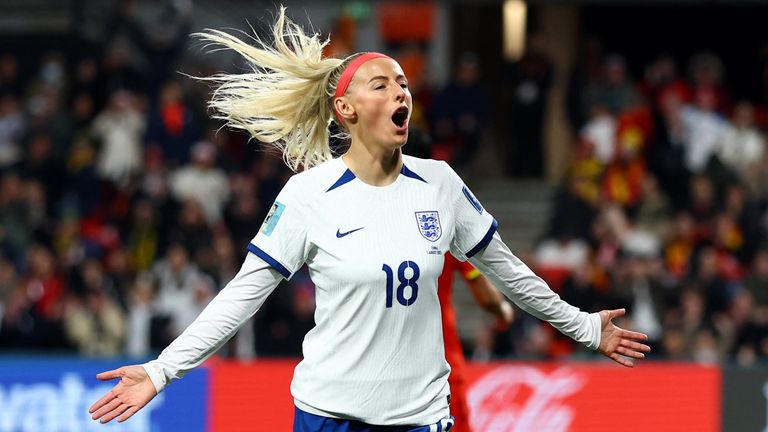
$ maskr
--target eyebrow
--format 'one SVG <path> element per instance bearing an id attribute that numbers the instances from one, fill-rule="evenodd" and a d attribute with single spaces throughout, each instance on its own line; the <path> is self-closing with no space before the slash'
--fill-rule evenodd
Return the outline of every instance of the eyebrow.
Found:
<path id="1" fill-rule="evenodd" d="M 379 75 L 373 77 L 368 81 L 369 83 L 374 81 L 375 80 L 382 79 L 386 80 L 389 78 L 383 75 Z M 406 77 L 404 75 L 400 74 L 395 77 L 396 80 L 402 79 L 406 79 Z"/>

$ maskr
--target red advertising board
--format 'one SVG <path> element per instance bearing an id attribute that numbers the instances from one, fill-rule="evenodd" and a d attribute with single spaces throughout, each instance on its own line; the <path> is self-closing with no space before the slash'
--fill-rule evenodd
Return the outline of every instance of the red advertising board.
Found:
<path id="1" fill-rule="evenodd" d="M 471 412 L 473 430 L 487 432 L 539 431 L 557 432 L 576 431 L 683 431 L 712 432 L 720 430 L 720 372 L 718 368 L 690 365 L 642 364 L 631 370 L 608 364 L 516 364 L 471 365 L 469 379 L 471 383 L 467 398 Z"/>
<path id="2" fill-rule="evenodd" d="M 215 362 L 210 365 L 210 378 L 211 386 L 209 420 L 209 431 L 222 432 L 259 431 L 291 431 L 294 407 L 289 387 L 297 360 L 260 360 L 253 363 Z"/>
<path id="3" fill-rule="evenodd" d="M 550 432 L 581 431 L 719 431 L 721 422 L 721 374 L 718 368 L 693 365 L 644 363 L 633 369 L 626 369 L 607 363 L 493 363 L 469 365 L 470 384 L 468 397 L 474 430 L 485 432 L 544 431 Z M 259 361 L 250 364 L 218 363 L 211 366 L 212 403 L 210 415 L 210 430 L 217 432 L 255 430 L 291 431 L 293 407 L 289 386 L 296 361 Z"/>

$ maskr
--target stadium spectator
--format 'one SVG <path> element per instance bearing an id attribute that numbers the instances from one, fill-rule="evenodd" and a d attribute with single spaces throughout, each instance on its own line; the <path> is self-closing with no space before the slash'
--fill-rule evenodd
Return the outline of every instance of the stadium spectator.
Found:
<path id="1" fill-rule="evenodd" d="M 703 97 L 711 98 L 708 102 L 711 106 L 712 111 L 724 114 L 730 111 L 731 105 L 730 95 L 728 89 L 724 86 L 725 74 L 725 68 L 722 59 L 715 53 L 708 51 L 702 51 L 693 55 L 689 62 L 688 69 L 689 78 L 691 83 L 691 88 L 694 100 Z"/>
<path id="2" fill-rule="evenodd" d="M 698 291 L 701 295 L 704 301 L 705 307 L 706 319 L 710 320 L 714 318 L 715 314 L 723 312 L 727 309 L 730 304 L 731 295 L 729 286 L 723 274 L 720 264 L 720 256 L 717 251 L 711 244 L 701 246 L 692 257 L 692 268 L 691 274 L 684 283 L 688 286 Z"/>
<path id="3" fill-rule="evenodd" d="M 764 160 L 766 143 L 765 138 L 754 123 L 754 108 L 749 102 L 743 101 L 736 105 L 732 118 L 731 126 L 725 133 L 717 153 L 720 160 L 738 176 L 748 187 L 753 194 L 759 194 L 765 189 L 760 183 L 760 170 Z"/>
<path id="4" fill-rule="evenodd" d="M 195 263 L 190 262 L 187 250 L 181 243 L 171 243 L 168 247 L 164 258 L 153 266 L 152 272 L 157 281 L 157 292 L 153 306 L 152 347 L 158 347 L 163 346 L 176 337 L 192 322 L 214 295 L 214 288 L 210 277 L 202 273 Z"/>
<path id="5" fill-rule="evenodd" d="M 103 270 L 100 262 L 92 259 L 82 262 L 78 278 L 79 286 L 67 300 L 63 318 L 63 324 L 66 335 L 71 343 L 77 347 L 79 354 L 87 356 L 116 356 L 123 353 L 126 330 L 124 312 L 115 298 L 114 286 L 110 286 L 109 281 Z"/>
<path id="6" fill-rule="evenodd" d="M 440 154 L 451 155 L 443 159 L 455 166 L 460 170 L 465 169 L 477 151 L 486 129 L 487 119 L 488 97 L 480 82 L 481 72 L 476 53 L 466 52 L 460 56 L 452 81 L 444 88 L 436 94 L 432 114 L 431 128 L 435 147 L 442 147 L 447 149 Z"/>
<path id="7" fill-rule="evenodd" d="M 730 128 L 730 124 L 716 112 L 716 96 L 711 90 L 699 90 L 695 95 L 695 104 L 684 107 L 681 114 L 683 126 L 682 142 L 686 167 L 691 173 L 701 173 L 710 163 L 710 158 L 714 156 L 724 141 Z"/>
<path id="8" fill-rule="evenodd" d="M 614 160 L 616 149 L 617 122 L 615 116 L 603 105 L 597 104 L 591 107 L 589 120 L 580 133 L 580 137 L 584 144 L 590 147 L 601 164 L 605 165 Z"/>
<path id="9" fill-rule="evenodd" d="M 650 139 L 648 154 L 649 166 L 657 178 L 662 189 L 666 192 L 678 210 L 688 198 L 688 190 L 687 185 L 689 174 L 684 161 L 684 147 L 683 142 L 685 133 L 682 112 L 685 101 L 680 95 L 673 91 L 660 94 L 660 104 L 656 109 L 655 133 Z"/>
<path id="10" fill-rule="evenodd" d="M 664 192 L 659 187 L 655 177 L 651 174 L 644 176 L 642 187 L 642 199 L 636 209 L 634 216 L 634 221 L 639 228 L 652 234 L 657 238 L 661 240 L 667 238 L 672 217 L 672 205 Z"/>
<path id="11" fill-rule="evenodd" d="M 555 236 L 550 238 L 546 238 L 538 244 L 534 253 L 534 265 L 538 274 L 544 279 L 553 290 L 559 292 L 563 283 L 570 275 L 575 270 L 586 265 L 589 257 L 589 247 L 585 240 L 579 238 L 575 238 L 569 233 L 562 231 Z"/>
<path id="12" fill-rule="evenodd" d="M 57 206 L 65 191 L 67 178 L 62 159 L 57 158 L 53 155 L 51 136 L 44 132 L 31 133 L 27 147 L 26 156 L 15 166 L 15 170 L 27 181 L 37 181 L 42 185 L 45 192 L 45 207 L 47 215 L 52 215 L 56 212 Z"/>
<path id="13" fill-rule="evenodd" d="M 689 182 L 689 193 L 690 199 L 687 204 L 686 209 L 693 217 L 696 222 L 698 235 L 702 238 L 711 239 L 712 234 L 711 229 L 711 224 L 717 212 L 717 199 L 715 187 L 711 178 L 703 174 L 691 176 Z"/>
<path id="14" fill-rule="evenodd" d="M 669 306 L 670 289 L 663 281 L 662 266 L 658 264 L 659 244 L 653 237 L 634 234 L 632 239 L 624 242 L 623 251 L 622 268 L 616 271 L 616 278 L 613 283 L 612 295 L 621 306 L 627 308 L 633 322 L 632 327 L 648 335 L 650 344 L 655 344 L 662 339 L 663 329 L 662 325 Z"/>
<path id="15" fill-rule="evenodd" d="M 184 90 L 178 81 L 171 80 L 163 83 L 159 91 L 156 102 L 149 113 L 148 119 L 147 142 L 152 146 L 156 146 L 162 150 L 162 158 L 169 167 L 174 168 L 184 165 L 192 156 L 192 146 L 201 136 L 196 113 L 185 99 Z"/>
<path id="16" fill-rule="evenodd" d="M 689 101 L 691 98 L 691 90 L 689 84 L 679 76 L 676 61 L 668 54 L 663 54 L 646 66 L 643 81 L 640 86 L 642 93 L 650 104 L 652 109 L 658 109 L 662 104 L 662 100 L 666 94 L 673 93 L 683 101 Z"/>
<path id="17" fill-rule="evenodd" d="M 745 278 L 743 285 L 746 290 L 751 294 L 755 304 L 755 310 L 758 321 L 764 324 L 768 324 L 768 249 L 762 249 L 755 254 L 752 263 L 751 268 Z"/>
<path id="18" fill-rule="evenodd" d="M 137 275 L 129 292 L 126 322 L 126 341 L 125 352 L 129 357 L 140 358 L 144 358 L 152 352 L 152 327 L 153 305 L 156 293 L 155 280 L 150 272 L 142 272 Z"/>
<path id="19" fill-rule="evenodd" d="M 506 78 L 509 82 L 512 92 L 507 124 L 511 127 L 509 141 L 506 145 L 508 153 L 506 167 L 509 174 L 514 176 L 540 178 L 544 167 L 544 117 L 550 88 L 554 73 L 554 66 L 547 54 L 546 37 L 540 33 L 533 33 L 529 39 L 529 45 L 523 57 L 515 63 L 507 65 Z"/>
<path id="20" fill-rule="evenodd" d="M 13 172 L 7 172 L 0 180 L 0 243 L 5 251 L 13 257 L 21 256 L 34 240 L 34 225 L 29 223 L 31 213 L 31 209 L 24 193 L 26 182 Z"/>
<path id="21" fill-rule="evenodd" d="M 128 309 L 128 300 L 133 282 L 136 276 L 131 260 L 129 252 L 126 248 L 119 246 L 107 251 L 102 266 L 109 285 L 111 288 L 110 293 L 124 311 Z"/>
<path id="22" fill-rule="evenodd" d="M 675 215 L 671 222 L 671 227 L 669 232 L 665 239 L 664 252 L 665 268 L 670 277 L 679 282 L 689 273 L 694 249 L 699 239 L 696 230 L 695 222 L 691 214 L 685 211 L 681 211 Z"/>
<path id="23" fill-rule="evenodd" d="M 189 199 L 182 204 L 178 212 L 178 220 L 176 226 L 168 229 L 168 233 L 167 242 L 174 242 L 182 244 L 193 259 L 197 259 L 200 252 L 211 245 L 214 233 L 210 226 L 206 223 L 203 208 L 197 200 L 193 199 Z"/>
<path id="24" fill-rule="evenodd" d="M 639 205 L 643 197 L 643 184 L 647 172 L 645 160 L 642 154 L 643 141 L 639 133 L 630 133 L 621 133 L 616 142 L 616 147 L 614 157 L 605 167 L 602 176 L 601 192 L 606 202 L 620 205 L 626 208 L 634 208 Z"/>
<path id="25" fill-rule="evenodd" d="M 56 267 L 50 251 L 42 245 L 37 244 L 30 247 L 26 254 L 27 271 L 18 275 L 18 283 L 10 282 L 15 288 L 11 287 L 5 304 L 2 327 L 0 331 L 0 338 L 5 346 L 19 348 L 35 348 L 59 349 L 68 348 L 61 323 L 66 295 L 66 286 Z"/>
<path id="26" fill-rule="evenodd" d="M 18 57 L 12 53 L 6 52 L 0 55 L 0 94 L 9 94 L 17 97 L 21 96 L 25 84 L 21 75 L 21 66 Z"/>
<path id="27" fill-rule="evenodd" d="M 634 106 L 640 102 L 640 98 L 633 84 L 627 76 L 626 64 L 624 59 L 620 55 L 614 54 L 609 56 L 604 60 L 601 78 L 588 85 L 585 95 L 586 105 L 589 110 L 598 105 L 606 107 L 611 114 L 617 115 L 628 108 Z"/>
<path id="28" fill-rule="evenodd" d="M 5 171 L 9 167 L 15 164 L 22 156 L 22 152 L 21 141 L 24 130 L 24 119 L 18 98 L 11 93 L 0 93 L 0 173 Z"/>
<path id="29" fill-rule="evenodd" d="M 9 300 L 13 294 L 17 289 L 19 281 L 17 272 L 11 260 L 4 254 L 0 254 L 0 347 L 5 342 L 3 339 L 3 326 L 6 319 L 6 314 L 9 310 Z"/>
<path id="30" fill-rule="evenodd" d="M 145 198 L 138 198 L 135 202 L 132 210 L 133 216 L 130 225 L 124 237 L 124 239 L 131 262 L 131 267 L 137 271 L 144 271 L 149 270 L 156 260 L 165 246 L 162 229 L 157 211 L 152 202 Z"/>
<path id="31" fill-rule="evenodd" d="M 126 90 L 115 91 L 110 97 L 107 107 L 96 116 L 92 128 L 94 137 L 100 140 L 100 150 L 97 156 L 96 169 L 100 177 L 112 182 L 118 186 L 125 186 L 133 175 L 139 170 L 143 157 L 142 137 L 146 127 L 145 119 L 138 109 L 135 95 Z"/>
<path id="32" fill-rule="evenodd" d="M 603 67 L 603 43 L 599 39 L 588 35 L 580 45 L 579 52 L 576 57 L 576 62 L 571 69 L 568 78 L 566 101 L 566 108 L 571 128 L 576 134 L 584 127 L 588 120 L 592 107 L 588 105 L 585 95 L 587 88 L 600 79 Z"/>
<path id="33" fill-rule="evenodd" d="M 95 57 L 91 55 L 85 55 L 76 62 L 69 92 L 72 97 L 72 106 L 76 107 L 85 103 L 76 101 L 80 100 L 87 100 L 94 112 L 98 111 L 103 107 L 106 102 L 105 85 L 103 81 L 103 74 Z M 82 115 L 81 109 L 73 109 L 74 118 Z"/>
<path id="34" fill-rule="evenodd" d="M 191 164 L 182 167 L 170 177 L 170 188 L 175 197 L 179 201 L 195 200 L 201 205 L 206 222 L 211 225 L 215 225 L 222 219 L 223 209 L 230 197 L 230 186 L 227 176 L 224 171 L 215 167 L 216 157 L 216 146 L 206 141 L 200 141 L 191 148 L 190 154 Z"/>
<path id="35" fill-rule="evenodd" d="M 226 224 L 233 238 L 234 243 L 238 250 L 245 250 L 253 235 L 253 220 L 262 220 L 266 213 L 259 199 L 260 193 L 256 191 L 260 189 L 260 183 L 255 175 L 245 172 L 241 172 L 232 174 L 231 179 L 231 184 L 232 198 L 225 209 L 225 216 Z"/>

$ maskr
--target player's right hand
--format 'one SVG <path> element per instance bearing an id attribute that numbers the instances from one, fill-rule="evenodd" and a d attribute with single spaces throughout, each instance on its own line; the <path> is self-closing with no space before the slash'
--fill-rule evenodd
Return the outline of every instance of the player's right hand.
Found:
<path id="1" fill-rule="evenodd" d="M 153 384 L 143 367 L 138 365 L 120 367 L 114 370 L 103 372 L 97 375 L 98 379 L 105 381 L 117 378 L 121 380 L 105 395 L 90 407 L 88 412 L 92 415 L 92 420 L 98 420 L 102 423 L 106 423 L 119 416 L 118 422 L 125 421 L 142 408 L 155 397 L 157 393 Z"/>

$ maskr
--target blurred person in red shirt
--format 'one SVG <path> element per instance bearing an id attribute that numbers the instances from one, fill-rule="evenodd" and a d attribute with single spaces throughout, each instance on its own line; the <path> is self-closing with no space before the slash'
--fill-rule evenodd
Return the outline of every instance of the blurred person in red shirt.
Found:
<path id="1" fill-rule="evenodd" d="M 483 309 L 496 317 L 498 330 L 505 330 L 513 320 L 514 314 L 511 304 L 506 301 L 498 290 L 492 286 L 486 278 L 470 263 L 460 261 L 447 252 L 442 273 L 438 279 L 438 295 L 441 307 L 441 313 L 446 359 L 450 366 L 449 385 L 451 390 L 450 411 L 455 420 L 454 430 L 458 432 L 472 432 L 469 420 L 470 415 L 466 397 L 467 387 L 465 376 L 466 363 L 458 333 L 458 328 L 452 300 L 454 273 L 459 272 L 466 283 L 470 291 L 477 302 Z"/>

